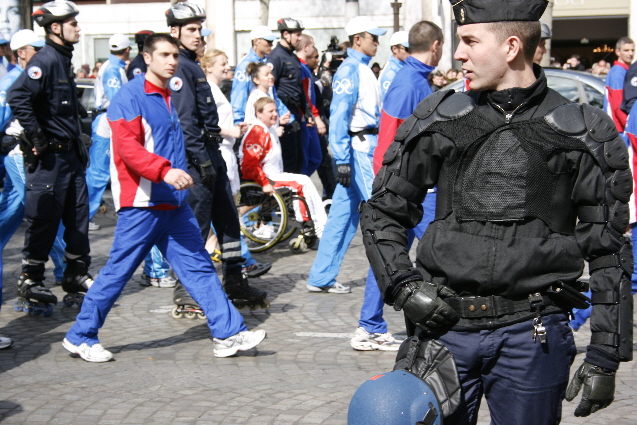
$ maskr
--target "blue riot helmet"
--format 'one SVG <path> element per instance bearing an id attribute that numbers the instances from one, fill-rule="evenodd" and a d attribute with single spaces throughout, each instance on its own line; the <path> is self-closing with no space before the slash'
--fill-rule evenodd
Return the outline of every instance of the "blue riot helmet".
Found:
<path id="1" fill-rule="evenodd" d="M 351 400 L 348 412 L 348 425 L 442 425 L 442 414 L 438 400 L 432 389 L 421 379 L 410 372 L 403 370 L 394 370 L 394 371 L 375 376 L 364 383 L 358 388 Z"/>

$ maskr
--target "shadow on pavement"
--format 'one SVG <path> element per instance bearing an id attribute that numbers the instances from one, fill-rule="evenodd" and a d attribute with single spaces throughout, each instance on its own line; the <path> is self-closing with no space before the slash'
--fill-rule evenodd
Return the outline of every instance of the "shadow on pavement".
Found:
<path id="1" fill-rule="evenodd" d="M 24 410 L 21 405 L 8 400 L 2 400 L 0 403 L 0 422 L 7 418 L 16 414 L 22 413 Z"/>

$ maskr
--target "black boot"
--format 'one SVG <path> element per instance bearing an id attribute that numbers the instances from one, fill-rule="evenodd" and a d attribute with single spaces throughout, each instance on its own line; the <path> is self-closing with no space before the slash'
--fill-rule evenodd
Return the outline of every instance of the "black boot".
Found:
<path id="1" fill-rule="evenodd" d="M 66 258 L 66 262 L 67 264 L 63 275 L 62 284 L 62 289 L 68 293 L 86 293 L 93 283 L 93 277 L 87 272 L 90 264 L 90 257 L 84 256 L 77 259 L 73 259 L 73 260 Z"/>

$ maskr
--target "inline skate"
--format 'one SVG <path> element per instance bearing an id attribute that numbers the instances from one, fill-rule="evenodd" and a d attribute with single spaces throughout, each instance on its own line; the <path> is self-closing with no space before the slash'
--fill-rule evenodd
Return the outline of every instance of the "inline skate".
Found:
<path id="1" fill-rule="evenodd" d="M 51 304 L 57 304 L 57 297 L 48 289 L 43 285 L 44 275 L 44 270 L 33 272 L 24 272 L 20 275 L 17 287 L 17 300 L 14 304 L 15 311 L 27 313 L 31 315 L 41 315 L 47 317 L 51 315 L 53 310 Z"/>
<path id="2" fill-rule="evenodd" d="M 171 311 L 171 316 L 175 319 L 180 319 L 184 317 L 191 320 L 196 318 L 207 319 L 203 311 L 195 300 L 190 295 L 178 278 L 174 291 L 173 300 L 175 304 L 176 304 Z"/>
<path id="3" fill-rule="evenodd" d="M 85 257 L 75 259 L 66 259 L 67 265 L 64 272 L 62 282 L 62 288 L 67 294 L 63 297 L 63 302 L 66 307 L 71 307 L 75 304 L 81 308 L 85 294 L 93 283 L 94 281 L 92 277 L 88 272 L 88 268 L 90 264 L 90 260 Z"/>
<path id="4" fill-rule="evenodd" d="M 223 285 L 225 291 L 228 297 L 239 311 L 248 308 L 251 312 L 259 308 L 266 310 L 270 307 L 270 301 L 266 299 L 267 295 L 266 291 L 250 286 L 247 277 L 242 274 L 238 275 L 224 276 Z"/>

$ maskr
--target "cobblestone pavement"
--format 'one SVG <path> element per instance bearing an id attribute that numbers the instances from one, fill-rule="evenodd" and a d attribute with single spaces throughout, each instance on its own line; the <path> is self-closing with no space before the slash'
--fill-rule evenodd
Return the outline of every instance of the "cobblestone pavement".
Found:
<path id="1" fill-rule="evenodd" d="M 23 224 L 4 251 L 4 303 L 0 315 L 0 335 L 12 337 L 14 346 L 0 352 L 0 423 L 55 424 L 345 424 L 349 400 L 357 387 L 369 377 L 392 368 L 395 354 L 386 352 L 356 352 L 349 347 L 348 339 L 356 328 L 368 265 L 359 235 L 355 238 L 342 267 L 339 282 L 352 286 L 352 293 L 344 295 L 307 293 L 305 285 L 316 251 L 291 256 L 285 244 L 255 257 L 274 264 L 271 273 L 251 282 L 268 291 L 272 305 L 269 311 L 243 312 L 248 327 L 268 330 L 268 337 L 258 348 L 235 357 L 219 359 L 213 357 L 213 347 L 207 327 L 202 320 L 171 319 L 172 290 L 140 286 L 140 268 L 109 315 L 100 337 L 102 344 L 115 355 L 115 361 L 99 364 L 88 363 L 69 355 L 60 343 L 79 310 L 56 305 L 52 317 L 34 317 L 13 311 L 24 230 Z M 637 416 L 637 378 L 635 362 L 621 365 L 617 381 L 616 399 L 612 406 L 586 419 L 572 417 L 575 404 L 565 403 L 563 424 L 635 424 Z M 94 219 L 103 228 L 91 234 L 92 272 L 95 276 L 107 260 L 115 224 L 115 214 L 110 210 Z M 392 332 L 400 334 L 403 328 L 402 315 L 387 307 L 386 314 Z M 579 353 L 575 363 L 580 364 L 590 332 L 585 326 L 575 335 Z M 489 424 L 488 410 L 483 402 L 479 425 Z M 49 287 L 54 280 L 49 262 L 46 282 Z M 60 300 L 64 292 L 56 286 L 53 290 Z"/>

